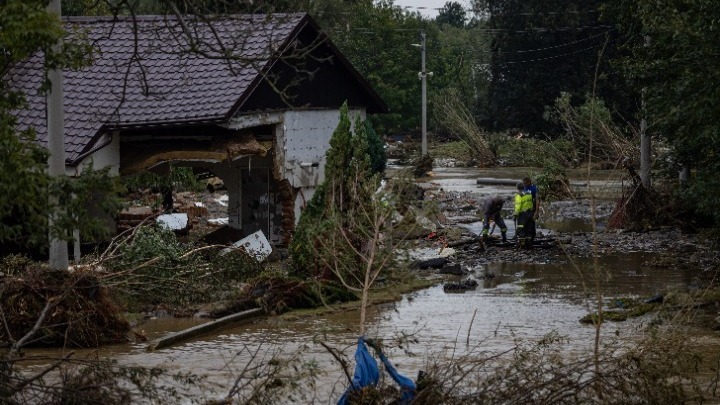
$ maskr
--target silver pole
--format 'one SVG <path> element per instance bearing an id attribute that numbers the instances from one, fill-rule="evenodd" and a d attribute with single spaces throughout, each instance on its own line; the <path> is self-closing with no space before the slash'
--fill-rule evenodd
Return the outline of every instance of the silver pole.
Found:
<path id="1" fill-rule="evenodd" d="M 62 69 L 53 69 L 48 72 L 48 78 L 51 83 L 51 87 L 46 97 L 47 107 L 47 133 L 48 147 L 50 155 L 48 159 L 48 172 L 50 176 L 63 176 L 65 172 L 64 125 L 63 100 L 63 74 Z M 69 265 L 69 258 L 67 241 L 58 239 L 51 235 L 49 237 L 49 266 L 54 269 L 67 269 Z M 49 13 L 61 14 L 61 0 L 52 0 L 47 9 Z M 53 223 L 54 213 L 50 212 L 49 224 Z M 59 49 L 60 41 L 53 48 Z M 51 207 L 55 205 L 56 201 L 51 201 Z"/>

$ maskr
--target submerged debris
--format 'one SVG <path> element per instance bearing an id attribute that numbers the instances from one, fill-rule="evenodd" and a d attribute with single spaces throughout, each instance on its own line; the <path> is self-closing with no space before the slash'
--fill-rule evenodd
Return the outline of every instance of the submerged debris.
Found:
<path id="1" fill-rule="evenodd" d="M 274 277 L 258 277 L 247 284 L 243 287 L 239 297 L 230 307 L 212 313 L 212 317 L 221 317 L 231 313 L 260 307 L 270 314 L 278 314 L 286 312 L 291 309 L 310 308 L 315 308 L 325 304 L 357 300 L 356 296 L 341 286 L 330 283 L 320 283 L 305 281 L 297 279 Z"/>
<path id="2" fill-rule="evenodd" d="M 451 292 L 462 292 L 475 289 L 478 286 L 478 282 L 473 279 L 469 278 L 458 282 L 448 282 L 443 285 L 443 289 L 446 293 Z"/>

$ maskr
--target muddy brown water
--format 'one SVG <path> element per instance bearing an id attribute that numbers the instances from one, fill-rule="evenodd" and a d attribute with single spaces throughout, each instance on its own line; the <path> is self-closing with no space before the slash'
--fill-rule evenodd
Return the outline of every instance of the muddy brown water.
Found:
<path id="1" fill-rule="evenodd" d="M 646 269 L 641 265 L 651 256 L 645 252 L 602 257 L 596 267 L 591 259 L 577 259 L 574 263 L 550 264 L 521 264 L 497 263 L 470 270 L 477 274 L 493 274 L 492 278 L 481 280 L 477 289 L 460 293 L 445 293 L 440 285 L 406 295 L 397 303 L 374 308 L 370 317 L 367 336 L 383 338 L 388 346 L 386 353 L 401 373 L 413 378 L 426 367 L 428 359 L 452 358 L 476 349 L 496 354 L 512 348 L 516 342 L 538 340 L 548 333 L 557 332 L 569 339 L 569 350 L 590 351 L 595 332 L 594 327 L 578 323 L 592 306 L 597 277 L 601 291 L 608 297 L 648 297 L 669 286 L 683 289 L 692 279 L 692 272 L 669 269 Z M 312 362 L 324 372 L 317 381 L 317 398 L 328 398 L 314 403 L 331 403 L 336 400 L 346 385 L 339 365 L 317 341 L 322 341 L 343 351 L 351 360 L 357 337 L 359 312 L 348 312 L 294 320 L 271 318 L 222 330 L 176 346 L 148 353 L 145 344 L 129 344 L 102 348 L 97 353 L 102 357 L 114 358 L 122 364 L 153 367 L 160 366 L 172 372 L 190 372 L 207 377 L 205 386 L 177 386 L 188 396 L 221 397 L 227 392 L 242 369 L 258 352 L 264 362 L 273 354 L 285 357 L 298 356 L 297 362 Z M 174 319 L 163 318 L 150 320 L 139 327 L 150 339 L 203 322 L 196 319 Z M 605 324 L 603 336 L 632 335 L 641 321 Z M 397 343 L 402 336 L 412 336 L 415 342 L 399 347 Z M 80 351 L 79 355 L 94 353 Z"/>
<path id="2" fill-rule="evenodd" d="M 497 354 L 514 347 L 517 341 L 536 341 L 552 331 L 568 337 L 570 350 L 587 351 L 592 347 L 595 329 L 578 321 L 593 308 L 596 287 L 607 297 L 650 297 L 667 288 L 686 288 L 693 279 L 693 271 L 668 268 L 647 268 L 643 265 L 653 254 L 636 252 L 605 256 L 595 262 L 589 258 L 568 259 L 567 263 L 547 264 L 493 263 L 468 269 L 479 282 L 477 289 L 460 293 L 446 293 L 440 285 L 405 295 L 399 302 L 372 308 L 368 321 L 367 336 L 383 339 L 386 344 L 386 355 L 396 366 L 399 372 L 414 379 L 419 371 L 427 367 L 427 361 L 453 357 L 479 350 Z M 94 354 L 115 359 L 121 364 L 164 367 L 171 372 L 191 372 L 207 378 L 202 386 L 176 385 L 189 397 L 223 397 L 247 364 L 253 361 L 268 363 L 270 356 L 295 357 L 294 364 L 312 363 L 323 372 L 318 378 L 312 403 L 334 403 L 348 384 L 336 360 L 317 341 L 342 350 L 351 362 L 358 334 L 359 312 L 346 312 L 300 319 L 272 318 L 224 329 L 172 347 L 153 352 L 146 352 L 146 344 L 131 344 L 105 347 L 97 351 L 81 351 L 77 355 Z M 478 199 L 492 193 L 513 193 L 512 188 L 482 187 L 475 183 L 476 177 L 521 177 L 526 171 L 488 170 L 447 168 L 435 170 L 427 188 L 451 190 L 470 194 Z M 198 319 L 152 319 L 138 327 L 151 339 L 204 322 Z M 648 318 L 619 323 L 608 323 L 602 328 L 603 337 L 632 336 Z M 576 220 L 571 225 L 561 221 L 555 227 L 566 226 L 573 230 L 587 226 L 587 221 Z M 477 222 L 463 226 L 476 235 L 481 229 Z M 29 351 L 28 355 L 47 354 L 47 351 Z M 610 174 L 597 174 L 599 181 Z"/>

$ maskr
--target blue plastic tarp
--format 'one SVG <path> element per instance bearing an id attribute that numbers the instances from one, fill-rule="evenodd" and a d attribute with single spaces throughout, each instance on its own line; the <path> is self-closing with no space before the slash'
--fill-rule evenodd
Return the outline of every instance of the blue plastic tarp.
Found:
<path id="1" fill-rule="evenodd" d="M 338 405 L 348 405 L 348 397 L 352 392 L 361 390 L 365 387 L 370 386 L 375 386 L 378 384 L 380 372 L 376 361 L 369 351 L 363 337 L 358 338 L 358 345 L 355 354 L 355 360 L 356 362 L 354 375 L 352 379 L 351 384 L 338 401 Z M 401 388 L 401 404 L 408 404 L 414 397 L 416 387 L 414 382 L 410 379 L 398 373 L 394 367 L 381 352 L 380 358 L 388 372 L 393 379 Z"/>
<path id="2" fill-rule="evenodd" d="M 383 353 L 380 353 L 379 356 L 385 367 L 388 372 L 395 382 L 400 386 L 401 390 L 401 404 L 408 404 L 414 398 L 416 390 L 416 386 L 414 382 L 409 378 L 398 373 L 394 366 L 390 362 L 384 355 Z"/>

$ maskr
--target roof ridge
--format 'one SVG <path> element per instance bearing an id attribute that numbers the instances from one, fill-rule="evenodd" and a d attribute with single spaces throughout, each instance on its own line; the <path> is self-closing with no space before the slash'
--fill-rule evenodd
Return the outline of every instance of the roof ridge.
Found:
<path id="1" fill-rule="evenodd" d="M 151 21 L 167 19 L 168 20 L 177 20 L 177 16 L 165 14 L 158 14 L 154 15 L 138 15 L 134 16 L 126 15 L 83 16 L 62 16 L 62 20 L 66 22 L 102 22 L 125 21 Z M 219 14 L 212 17 L 220 19 L 246 18 L 277 17 L 296 17 L 301 18 L 309 14 L 306 12 L 297 12 L 293 13 L 280 13 L 258 14 Z M 190 18 L 197 17 L 197 15 L 183 15 Z"/>

